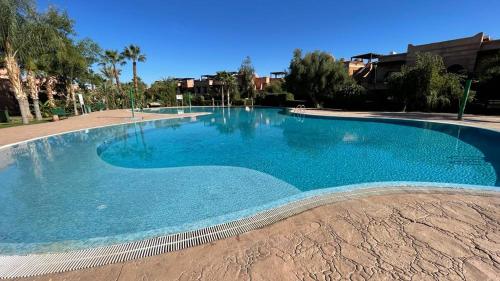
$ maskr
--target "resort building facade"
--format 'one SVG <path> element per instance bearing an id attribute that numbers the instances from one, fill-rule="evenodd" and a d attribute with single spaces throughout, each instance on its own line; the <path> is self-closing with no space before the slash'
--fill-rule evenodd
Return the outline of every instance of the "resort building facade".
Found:
<path id="1" fill-rule="evenodd" d="M 354 56 L 347 62 L 345 62 L 350 74 L 354 76 L 360 83 L 370 90 L 381 90 L 386 89 L 386 83 L 388 78 L 392 73 L 400 71 L 403 65 L 413 65 L 416 60 L 417 54 L 427 52 L 441 56 L 446 67 L 450 72 L 466 74 L 472 74 L 476 72 L 478 64 L 481 60 L 490 56 L 500 51 L 500 40 L 493 40 L 488 36 L 481 32 L 473 36 L 451 40 L 420 45 L 408 44 L 406 52 L 402 53 L 391 52 L 389 55 L 385 55 L 370 53 Z"/>
<path id="2" fill-rule="evenodd" d="M 177 84 L 177 92 L 181 94 L 184 93 L 191 93 L 201 95 L 219 94 L 222 83 L 218 80 L 216 75 L 212 74 L 201 75 L 200 79 L 190 78 L 176 78 Z M 264 91 L 273 81 L 278 80 L 283 80 L 284 76 L 287 72 L 271 72 L 271 76 L 266 76 L 260 77 L 256 74 L 253 79 L 254 85 L 254 89 L 258 91 Z M 236 78 L 238 85 L 241 85 L 241 77 L 238 72 L 228 72 Z"/>

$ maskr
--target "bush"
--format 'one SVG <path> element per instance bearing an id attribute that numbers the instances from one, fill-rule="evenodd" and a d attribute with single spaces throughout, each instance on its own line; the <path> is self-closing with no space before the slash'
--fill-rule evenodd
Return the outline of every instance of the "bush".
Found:
<path id="1" fill-rule="evenodd" d="M 245 100 L 241 99 L 234 99 L 236 100 L 231 100 L 231 105 L 236 106 L 244 106 L 245 104 Z"/>
<path id="2" fill-rule="evenodd" d="M 389 77 L 388 82 L 389 90 L 395 99 L 399 101 L 403 106 L 403 110 L 421 110 L 430 111 L 438 109 L 442 110 L 449 109 L 453 104 L 457 104 L 463 91 L 461 83 L 461 77 L 456 74 L 447 72 L 441 57 L 430 53 L 418 53 L 415 66 L 411 67 L 404 66 L 400 72 L 394 73 Z"/>
<path id="3" fill-rule="evenodd" d="M 481 59 L 478 63 L 477 71 L 479 83 L 478 88 L 478 93 L 477 97 L 478 101 L 484 104 L 487 104 L 489 100 L 499 100 L 500 98 L 500 52 Z"/>
<path id="4" fill-rule="evenodd" d="M 202 95 L 193 95 L 191 101 L 191 105 L 193 105 L 200 106 L 205 105 L 205 97 Z"/>
<path id="5" fill-rule="evenodd" d="M 283 81 L 275 79 L 273 79 L 270 83 L 270 84 L 265 87 L 264 91 L 268 93 L 275 93 L 273 94 L 283 93 L 285 92 L 284 88 L 284 84 Z"/>
<path id="6" fill-rule="evenodd" d="M 261 96 L 257 97 L 256 102 L 257 104 L 267 106 L 280 106 L 278 107 L 287 106 L 289 102 L 289 101 L 293 101 L 293 94 L 287 93 L 282 93 L 276 94 L 268 93 Z"/>
<path id="7" fill-rule="evenodd" d="M 287 90 L 294 94 L 295 98 L 310 101 L 314 106 L 318 106 L 326 101 L 330 101 L 339 95 L 346 95 L 352 92 L 358 92 L 360 88 L 348 73 L 343 63 L 335 60 L 333 56 L 325 52 L 316 51 L 302 56 L 302 51 L 298 49 L 294 51 L 294 55 L 290 63 L 289 73 L 286 77 L 286 82 Z"/>

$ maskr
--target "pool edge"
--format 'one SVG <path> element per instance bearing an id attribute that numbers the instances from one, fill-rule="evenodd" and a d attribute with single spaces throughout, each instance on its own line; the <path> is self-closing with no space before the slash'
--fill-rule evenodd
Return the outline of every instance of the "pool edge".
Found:
<path id="1" fill-rule="evenodd" d="M 6 144 L 0 146 L 0 151 L 14 146 L 24 144 L 26 143 L 57 136 L 85 131 L 90 130 L 110 127 L 127 125 L 131 125 L 139 123 L 143 123 L 160 121 L 165 120 L 171 120 L 189 118 L 203 116 L 208 115 L 213 113 L 209 112 L 198 112 L 196 113 L 190 113 L 182 114 L 179 116 L 166 116 L 166 117 L 142 120 L 132 120 L 130 121 L 111 124 L 97 126 L 87 127 L 79 129 L 65 131 L 57 133 L 45 135 L 24 140 Z"/>
<path id="2" fill-rule="evenodd" d="M 437 194 L 455 194 L 500 197 L 500 192 L 491 189 L 495 187 L 478 187 L 482 189 L 471 189 L 466 186 L 442 183 L 443 184 L 415 183 L 404 182 L 399 184 L 391 183 L 384 187 L 379 183 L 371 185 L 365 184 L 365 188 L 342 191 L 327 190 L 322 193 L 303 198 L 239 219 L 195 230 L 113 245 L 75 251 L 17 256 L 0 256 L 0 279 L 28 277 L 52 273 L 57 273 L 128 261 L 141 258 L 162 254 L 204 244 L 234 236 L 269 225 L 314 208 L 334 203 L 371 196 L 412 193 Z"/>

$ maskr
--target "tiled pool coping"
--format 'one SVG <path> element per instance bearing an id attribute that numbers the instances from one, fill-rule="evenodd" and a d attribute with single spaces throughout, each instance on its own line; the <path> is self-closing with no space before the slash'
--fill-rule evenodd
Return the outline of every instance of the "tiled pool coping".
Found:
<path id="1" fill-rule="evenodd" d="M 476 187 L 479 189 L 471 189 L 466 186 L 442 184 L 413 183 L 389 183 L 381 189 L 382 183 L 374 184 L 371 188 L 369 184 L 362 185 L 363 188 L 346 191 L 334 191 L 327 189 L 320 193 L 316 192 L 310 197 L 303 198 L 244 218 L 196 230 L 167 235 L 139 241 L 82 250 L 59 253 L 38 254 L 21 256 L 0 256 L 0 279 L 32 276 L 69 271 L 122 262 L 145 257 L 157 255 L 203 244 L 233 236 L 266 226 L 313 208 L 341 201 L 377 195 L 399 194 L 410 193 L 457 194 L 488 196 L 499 196 L 500 192 L 483 189 L 492 187 Z M 459 188 L 449 188 L 455 186 Z"/>

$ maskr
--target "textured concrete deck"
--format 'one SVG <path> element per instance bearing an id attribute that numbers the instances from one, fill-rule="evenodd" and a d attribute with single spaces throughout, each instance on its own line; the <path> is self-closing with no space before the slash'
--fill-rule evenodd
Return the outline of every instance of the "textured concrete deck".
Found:
<path id="1" fill-rule="evenodd" d="M 132 120 L 130 110 L 110 110 L 108 111 L 94 112 L 87 115 L 76 116 L 61 120 L 56 122 L 52 122 L 12 127 L 0 129 L 0 146 L 43 136 L 94 127 L 126 123 L 132 123 L 138 120 L 145 120 L 166 119 L 177 118 L 181 116 L 188 117 L 197 116 L 205 113 L 189 113 L 180 115 L 174 114 L 139 113 L 135 114 L 137 120 Z"/>
<path id="2" fill-rule="evenodd" d="M 266 227 L 210 244 L 128 262 L 83 270 L 19 280 L 120 280 L 337 280 L 496 280 L 500 274 L 500 197 L 456 194 L 402 194 L 373 196 L 336 203 L 311 210 Z"/>
<path id="3" fill-rule="evenodd" d="M 463 120 L 457 120 L 457 115 L 449 113 L 434 113 L 412 112 L 367 112 L 328 110 L 307 109 L 299 112 L 307 115 L 322 116 L 345 117 L 374 118 L 396 118 L 409 119 L 433 121 L 437 122 L 471 126 L 496 130 L 500 131 L 500 116 L 472 115 L 467 114 L 463 116 Z"/>

